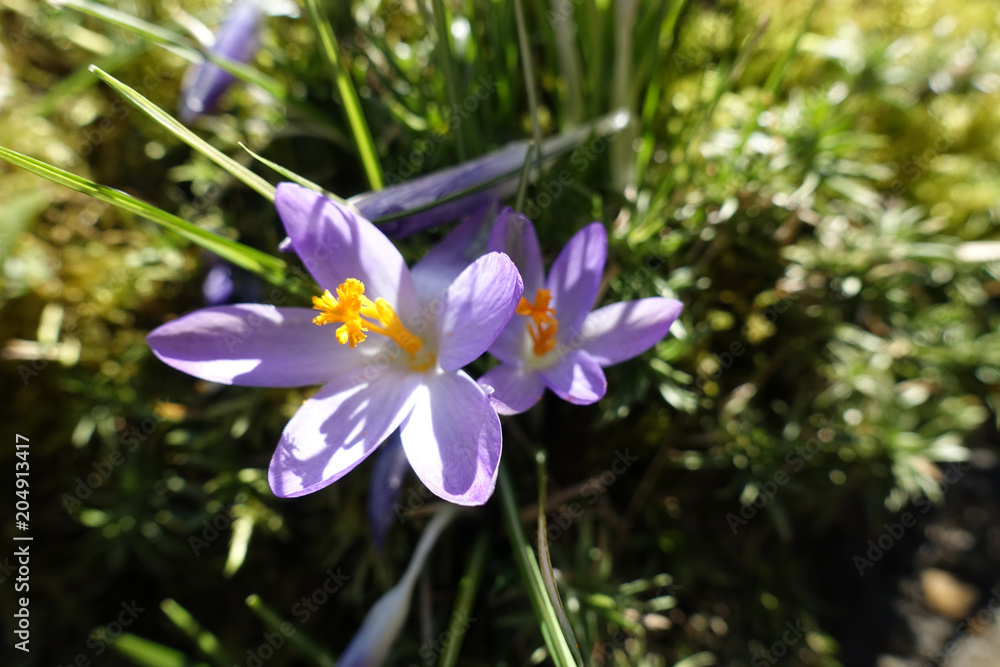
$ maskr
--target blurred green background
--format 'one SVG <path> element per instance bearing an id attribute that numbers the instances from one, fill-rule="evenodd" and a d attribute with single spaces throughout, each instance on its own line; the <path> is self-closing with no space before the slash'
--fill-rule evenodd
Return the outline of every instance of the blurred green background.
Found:
<path id="1" fill-rule="evenodd" d="M 622 107 L 635 114 L 630 129 L 559 162 L 574 178 L 556 194 L 544 177 L 526 193 L 548 262 L 575 230 L 594 219 L 605 222 L 612 239 L 604 302 L 658 295 L 681 298 L 686 308 L 670 336 L 640 358 L 608 370 L 609 394 L 595 407 L 572 407 L 553 398 L 508 424 L 505 453 L 530 536 L 538 513 L 534 449 L 548 450 L 550 547 L 568 613 L 588 665 L 979 665 L 1000 633 L 990 605 L 1000 579 L 1000 481 L 995 424 L 1000 385 L 1000 207 L 1000 21 L 990 0 L 856 2 L 548 0 L 525 5 L 542 134 L 551 135 Z M 297 631 L 263 663 L 276 666 L 328 664 L 341 653 L 372 603 L 399 578 L 427 517 L 423 504 L 394 525 L 384 552 L 375 551 L 364 514 L 371 461 L 321 492 L 296 500 L 275 499 L 265 470 L 282 428 L 309 391 L 211 386 L 168 368 L 151 355 L 143 336 L 166 319 L 202 307 L 207 254 L 150 223 L 0 162 L 0 319 L 4 492 L 3 558 L 13 551 L 15 434 L 31 438 L 31 654 L 21 654 L 5 632 L 3 664 L 195 665 L 254 665 L 278 617 Z M 273 206 L 130 106 L 86 70 L 94 62 L 166 110 L 175 111 L 186 60 L 96 17 L 30 0 L 0 0 L 0 144 L 126 192 L 221 234 L 273 254 L 283 234 Z M 512 3 L 497 0 L 368 2 L 325 3 L 389 183 L 457 163 L 532 134 Z M 279 179 L 238 147 L 238 142 L 345 197 L 368 189 L 338 93 L 327 74 L 313 25 L 304 15 L 268 17 L 254 65 L 288 91 L 288 103 L 241 83 L 194 130 L 274 183 Z M 523 665 L 546 661 L 541 637 L 493 502 L 452 526 L 436 549 L 390 665 L 436 664 L 472 536 L 487 532 L 492 545 L 459 665 Z M 215 27 L 226 7 L 188 0 L 153 4 L 123 0 L 110 6 L 182 34 L 196 18 Z M 455 104 L 473 98 L 485 79 L 497 89 L 458 123 L 448 123 Z M 625 449 L 639 461 L 596 493 L 594 484 Z M 432 230 L 400 243 L 405 256 L 417 259 L 444 230 Z M 301 605 L 338 572 L 348 578 L 315 611 Z M 0 593 L 8 625 L 16 596 L 6 560 Z M 251 301 L 261 289 L 250 277 L 239 286 Z M 560 526 L 573 499 L 586 511 Z M 421 495 L 411 475 L 402 502 Z"/>

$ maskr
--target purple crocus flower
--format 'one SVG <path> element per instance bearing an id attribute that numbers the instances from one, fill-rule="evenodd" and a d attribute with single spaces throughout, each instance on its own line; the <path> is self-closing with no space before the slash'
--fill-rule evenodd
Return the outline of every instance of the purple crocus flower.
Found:
<path id="1" fill-rule="evenodd" d="M 596 222 L 584 227 L 572 237 L 557 257 L 546 279 L 538 242 L 533 226 L 526 217 L 507 209 L 498 218 L 487 248 L 493 251 L 502 249 L 514 260 L 522 276 L 525 296 L 518 305 L 517 314 L 488 351 L 502 362 L 480 378 L 478 382 L 493 389 L 491 400 L 499 414 L 515 414 L 527 410 L 540 400 L 546 386 L 564 400 L 578 404 L 590 404 L 600 399 L 607 389 L 603 368 L 631 358 L 648 349 L 665 336 L 683 308 L 678 300 L 656 297 L 616 303 L 592 311 L 607 258 L 607 237 L 603 226 Z"/>
<path id="2" fill-rule="evenodd" d="M 259 36 L 263 15 L 262 0 L 235 0 L 218 32 L 214 43 L 208 50 L 212 53 L 242 63 L 249 61 L 259 48 Z M 190 124 L 201 114 L 212 112 L 221 96 L 234 80 L 234 76 L 211 61 L 206 60 L 189 68 L 182 84 L 180 111 L 181 121 Z"/>
<path id="3" fill-rule="evenodd" d="M 169 365 L 197 377 L 219 383 L 269 387 L 324 386 L 301 406 L 284 430 L 270 465 L 269 482 L 278 497 L 296 497 L 316 491 L 345 476 L 399 427 L 403 449 L 418 478 L 437 496 L 463 506 L 483 504 L 493 492 L 501 450 L 501 427 L 485 390 L 460 369 L 488 349 L 513 315 L 523 289 L 514 263 L 503 253 L 487 253 L 468 266 L 441 292 L 433 264 L 419 263 L 411 274 L 398 250 L 371 223 L 352 210 L 298 185 L 281 183 L 274 202 L 297 254 L 325 292 L 314 300 L 314 310 L 249 304 L 202 309 L 154 329 L 146 339 L 157 356 Z"/>

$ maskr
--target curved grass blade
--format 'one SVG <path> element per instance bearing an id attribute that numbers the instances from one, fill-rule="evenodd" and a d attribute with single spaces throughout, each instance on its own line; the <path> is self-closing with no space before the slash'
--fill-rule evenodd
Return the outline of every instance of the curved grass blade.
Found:
<path id="1" fill-rule="evenodd" d="M 490 544 L 489 533 L 484 531 L 478 537 L 472 549 L 467 568 L 459 584 L 459 588 L 454 606 L 448 626 L 449 630 L 452 634 L 452 639 L 448 642 L 439 662 L 440 667 L 454 667 L 457 663 L 459 654 L 466 630 L 469 624 L 478 586 L 483 574 Z M 463 628 L 459 631 L 451 630 L 453 628 Z"/>
<path id="2" fill-rule="evenodd" d="M 536 455 L 536 459 L 539 478 L 539 504 L 537 537 L 540 571 L 549 597 L 565 638 L 578 664 L 583 665 L 583 659 L 571 625 L 564 609 L 557 587 L 551 561 L 547 537 L 546 501 L 547 481 L 546 456 L 545 451 L 539 451 Z"/>
<path id="3" fill-rule="evenodd" d="M 275 187 L 247 168 L 219 151 L 191 131 L 182 124 L 136 91 L 95 66 L 90 66 L 93 72 L 133 104 L 177 137 L 208 158 L 266 198 L 273 203 L 275 195 Z"/>
<path id="4" fill-rule="evenodd" d="M 547 593 L 534 552 L 526 540 L 521 524 L 512 484 L 503 462 L 501 461 L 498 484 L 503 521 L 512 544 L 515 559 L 535 615 L 539 622 L 548 651 L 556 667 L 571 667 L 576 664 L 573 656 L 555 613 L 552 602 Z"/>
<path id="5" fill-rule="evenodd" d="M 303 287 L 286 278 L 286 263 L 282 260 L 253 248 L 206 231 L 180 218 L 118 190 L 99 184 L 7 148 L 0 147 L 0 158 L 46 179 L 143 217 L 218 255 L 224 259 L 259 276 L 265 280 L 288 291 L 305 294 Z"/>
<path id="6" fill-rule="evenodd" d="M 296 183 L 321 194 L 328 198 L 345 205 L 349 205 L 347 201 L 323 188 L 319 185 L 280 165 L 261 156 L 250 149 L 240 141 L 239 146 L 254 158 L 291 181 Z"/>

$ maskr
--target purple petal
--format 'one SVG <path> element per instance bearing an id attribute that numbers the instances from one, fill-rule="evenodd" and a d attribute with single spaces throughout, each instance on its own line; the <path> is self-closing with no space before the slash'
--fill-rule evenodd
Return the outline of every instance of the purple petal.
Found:
<path id="1" fill-rule="evenodd" d="M 438 340 L 438 364 L 446 371 L 456 370 L 476 359 L 488 349 L 513 316 L 523 290 L 520 276 L 513 262 L 504 253 L 490 253 L 480 258 L 463 271 L 443 295 L 439 314 L 436 321 Z"/>
<path id="2" fill-rule="evenodd" d="M 270 387 L 292 387 L 322 384 L 347 370 L 362 368 L 381 348 L 377 345 L 354 349 L 338 344 L 331 326 L 321 327 L 311 323 L 316 312 L 303 308 L 281 308 L 258 304 L 240 304 L 198 310 L 163 325 L 148 334 L 147 341 L 156 356 L 172 367 L 199 378 L 225 384 Z"/>
<path id="3" fill-rule="evenodd" d="M 381 223 L 379 227 L 388 235 L 402 237 L 435 225 L 450 222 L 489 202 L 494 202 L 514 192 L 518 177 L 518 169 L 524 162 L 528 143 L 522 141 L 505 146 L 499 150 L 459 165 L 387 187 L 380 191 L 365 193 L 352 198 L 350 202 L 368 219 L 375 219 L 422 207 L 509 174 L 508 178 L 495 186 L 396 220 Z"/>
<path id="4" fill-rule="evenodd" d="M 580 330 L 586 316 L 593 307 L 607 257 L 607 239 L 603 224 L 595 222 L 578 231 L 565 245 L 550 269 L 547 285 L 552 295 L 552 302 L 559 325 L 559 340 L 572 339 Z"/>
<path id="5" fill-rule="evenodd" d="M 502 442 L 499 419 L 483 389 L 464 372 L 439 374 L 425 378 L 425 385 L 416 390 L 413 410 L 403 423 L 401 433 L 404 450 L 417 475 L 428 489 L 441 498 L 460 505 L 482 505 L 489 499 L 495 487 Z"/>
<path id="6" fill-rule="evenodd" d="M 262 14 L 260 0 L 244 0 L 234 3 L 218 32 L 216 41 L 209 51 L 240 63 L 246 63 L 258 49 Z M 180 115 L 183 122 L 190 123 L 200 114 L 210 112 L 215 108 L 219 98 L 234 80 L 234 76 L 217 65 L 207 60 L 189 69 L 182 86 Z"/>
<path id="7" fill-rule="evenodd" d="M 545 385 L 536 371 L 523 367 L 519 368 L 502 364 L 488 371 L 477 380 L 480 385 L 491 388 L 490 401 L 499 415 L 509 415 L 521 413 L 529 409 L 539 401 L 544 393 Z"/>
<path id="8" fill-rule="evenodd" d="M 583 322 L 582 347 L 600 366 L 609 366 L 636 356 L 653 346 L 666 335 L 670 327 L 682 310 L 683 304 L 678 300 L 656 297 L 632 301 L 615 303 L 591 312 Z"/>
<path id="9" fill-rule="evenodd" d="M 286 426 L 270 464 L 269 481 L 274 494 L 279 497 L 297 497 L 314 492 L 338 480 L 362 461 L 397 428 L 410 411 L 413 404 L 415 388 L 421 383 L 416 374 L 384 372 L 368 385 L 348 375 L 337 377 L 304 403 Z"/>
<path id="10" fill-rule="evenodd" d="M 489 239 L 488 250 L 506 253 L 516 265 L 522 277 L 526 297 L 533 301 L 538 288 L 544 287 L 544 268 L 536 232 L 530 220 L 508 207 L 498 215 Z"/>
<path id="11" fill-rule="evenodd" d="M 483 232 L 488 230 L 487 224 L 493 219 L 494 206 L 484 206 L 472 213 L 424 256 L 410 271 L 420 302 L 427 303 L 440 296 L 457 277 L 476 259 L 486 252 L 486 239 Z"/>
<path id="12" fill-rule="evenodd" d="M 581 350 L 573 350 L 568 352 L 553 366 L 538 371 L 545 384 L 562 399 L 571 403 L 585 405 L 598 401 L 606 393 L 607 383 L 603 371 L 598 363 L 588 354 Z"/>
<path id="13" fill-rule="evenodd" d="M 417 302 L 411 276 L 401 255 L 392 243 L 367 220 L 354 211 L 311 190 L 293 183 L 280 183 L 277 188 L 275 204 L 296 252 L 320 286 L 333 292 L 347 278 L 356 278 L 364 283 L 366 296 L 373 301 L 381 296 L 401 315 L 416 310 Z"/>
<path id="14" fill-rule="evenodd" d="M 380 446 L 371 478 L 368 497 L 368 516 L 374 542 L 378 551 L 383 548 L 390 528 L 397 520 L 396 510 L 406 475 L 410 471 L 410 466 L 403 450 L 398 429 Z"/>

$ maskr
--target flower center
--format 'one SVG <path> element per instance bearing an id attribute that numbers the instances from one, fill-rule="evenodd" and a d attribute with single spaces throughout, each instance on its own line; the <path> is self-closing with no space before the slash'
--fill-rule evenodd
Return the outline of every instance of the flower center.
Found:
<path id="1" fill-rule="evenodd" d="M 380 334 L 391 339 L 410 355 L 415 365 L 413 370 L 425 370 L 435 363 L 433 355 L 421 355 L 415 358 L 423 346 L 423 341 L 404 326 L 390 304 L 384 298 L 378 298 L 373 302 L 364 295 L 364 283 L 354 278 L 349 278 L 336 288 L 336 299 L 327 289 L 321 297 L 313 296 L 313 308 L 321 312 L 312 321 L 319 326 L 334 323 L 343 323 L 336 330 L 337 341 L 341 344 L 347 344 L 352 348 L 367 338 L 365 331 Z"/>
<path id="2" fill-rule="evenodd" d="M 534 304 L 522 296 L 515 312 L 519 315 L 530 317 L 532 321 L 525 326 L 533 342 L 533 350 L 535 355 L 539 357 L 545 356 L 555 348 L 557 342 L 555 337 L 558 330 L 558 322 L 555 316 L 555 309 L 549 307 L 551 295 L 549 290 L 539 288 L 536 292 Z"/>

